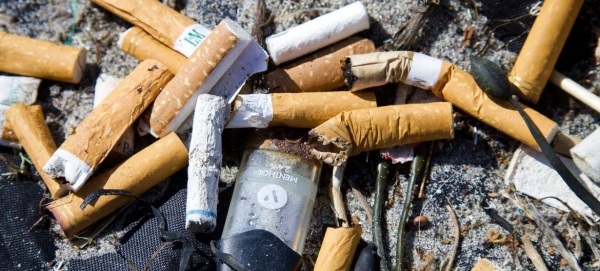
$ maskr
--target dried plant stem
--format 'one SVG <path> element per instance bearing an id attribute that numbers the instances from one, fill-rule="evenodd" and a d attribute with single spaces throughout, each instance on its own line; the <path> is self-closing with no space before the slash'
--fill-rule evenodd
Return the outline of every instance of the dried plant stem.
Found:
<path id="1" fill-rule="evenodd" d="M 358 188 L 355 178 L 349 178 L 348 181 L 352 189 L 352 191 L 355 196 L 359 201 L 368 218 L 368 223 L 372 223 L 373 219 L 373 211 L 371 207 L 368 203 L 365 197 Z"/>
<path id="2" fill-rule="evenodd" d="M 344 204 L 343 197 L 341 190 L 341 186 L 346 166 L 346 162 L 344 162 L 339 166 L 333 167 L 332 181 L 331 190 L 330 189 L 333 208 L 335 213 L 337 222 L 341 224 L 342 227 L 348 227 L 349 225 Z"/>
<path id="3" fill-rule="evenodd" d="M 537 271 L 548 271 L 548 270 L 542 258 L 536 250 L 527 234 L 520 236 L 521 241 L 523 244 L 524 249 L 526 253 L 531 260 L 535 267 Z"/>
<path id="4" fill-rule="evenodd" d="M 433 150 L 434 142 L 436 141 L 432 141 L 430 144 L 429 155 L 428 153 L 427 159 L 424 166 L 424 171 L 422 174 L 422 176 L 419 191 L 418 198 L 425 198 L 424 189 L 426 182 L 427 176 L 427 172 L 429 168 L 430 163 Z"/>
<path id="5" fill-rule="evenodd" d="M 454 210 L 450 204 L 449 204 L 445 206 L 450 215 L 453 225 L 455 231 L 454 236 L 455 241 L 453 245 L 453 249 L 449 259 L 449 261 L 444 271 L 448 271 L 452 270 L 453 263 L 457 253 L 460 240 L 460 226 Z"/>

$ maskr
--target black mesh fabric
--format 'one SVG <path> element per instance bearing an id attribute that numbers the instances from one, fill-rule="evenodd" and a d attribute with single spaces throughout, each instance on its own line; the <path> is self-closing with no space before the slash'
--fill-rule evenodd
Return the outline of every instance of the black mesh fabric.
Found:
<path id="1" fill-rule="evenodd" d="M 514 52 L 519 52 L 535 19 L 533 16 L 523 16 L 529 13 L 530 9 L 534 6 L 537 1 L 525 0 L 521 1 L 508 0 L 510 1 L 496 0 L 481 0 L 482 5 L 480 11 L 480 13 L 485 15 L 488 19 L 490 28 L 495 29 L 494 36 L 505 43 L 508 49 Z"/>

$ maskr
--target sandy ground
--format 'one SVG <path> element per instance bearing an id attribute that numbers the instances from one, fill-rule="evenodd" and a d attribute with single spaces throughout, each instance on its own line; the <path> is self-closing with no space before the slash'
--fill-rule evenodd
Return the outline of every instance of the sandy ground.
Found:
<path id="1" fill-rule="evenodd" d="M 409 225 L 405 259 L 414 270 L 437 270 L 443 268 L 452 249 L 452 225 L 445 207 L 447 201 L 455 208 L 460 223 L 462 240 L 453 270 L 470 270 L 479 257 L 490 259 L 499 270 L 532 270 L 533 266 L 521 247 L 514 248 L 508 243 L 492 245 L 486 237 L 486 231 L 493 229 L 508 234 L 489 219 L 478 205 L 485 197 L 498 208 L 499 213 L 520 230 L 531 235 L 534 245 L 552 270 L 571 270 L 561 263 L 561 256 L 550 249 L 550 245 L 533 222 L 527 220 L 517 207 L 500 197 L 489 197 L 508 188 L 503 179 L 509 161 L 518 145 L 516 141 L 461 113 L 456 122 L 455 139 L 438 141 L 434 145 L 424 197 L 414 201 L 411 218 L 419 214 L 427 216 L 431 223 L 421 230 Z M 87 49 L 87 73 L 79 85 L 43 81 L 38 99 L 44 107 L 47 120 L 58 146 L 92 109 L 94 81 L 100 72 L 124 77 L 140 62 L 119 49 L 116 44 L 119 34 L 131 26 L 127 23 L 86 0 L 76 0 L 76 25 L 71 45 Z M 468 55 L 480 52 L 491 32 L 486 25 L 490 9 L 479 1 L 443 0 L 425 27 L 414 49 L 451 62 L 468 70 Z M 0 30 L 45 40 L 63 43 L 67 41 L 73 21 L 70 1 L 4 1 L 0 2 Z M 598 95 L 600 85 L 599 70 L 593 55 L 598 26 L 598 1 L 587 1 L 578 22 L 579 40 L 568 43 L 557 69 L 580 82 Z M 562 132 L 584 138 L 600 125 L 600 115 L 550 85 L 535 108 L 558 123 Z M 207 27 L 212 28 L 224 17 L 235 19 L 249 32 L 253 26 L 255 1 L 247 0 L 210 1 L 206 0 L 164 0 L 167 4 Z M 379 47 L 392 42 L 392 37 L 420 6 L 422 1 L 364 1 L 373 22 L 371 29 L 361 34 L 373 39 Z M 297 3 L 289 1 L 266 1 L 268 10 L 276 16 L 275 24 L 266 29 L 266 35 L 278 32 L 351 2 L 340 0 L 308 0 Z M 330 180 L 331 168 L 325 166 L 304 252 L 306 270 L 312 270 L 327 225 L 336 225 L 325 188 Z M 396 249 L 396 234 L 409 165 L 391 166 L 391 171 L 399 177 L 390 176 L 387 187 L 388 204 L 385 208 L 384 225 L 385 252 L 392 259 Z M 346 176 L 355 178 L 369 203 L 373 204 L 375 152 L 358 155 L 349 160 Z M 64 261 L 66 270 L 70 259 L 88 257 L 109 251 L 121 233 L 110 232 L 82 251 L 75 251 L 63 240 L 57 239 L 56 262 Z M 542 204 L 536 204 L 564 243 L 572 250 L 578 246 L 569 233 L 577 225 L 572 216 Z M 502 64 L 505 70 L 510 70 L 517 54 L 493 35 L 489 40 L 490 48 L 480 55 Z M 372 226 L 346 181 L 342 187 L 350 215 L 358 218 L 363 228 L 363 240 L 372 241 Z M 597 260 L 585 242 L 579 241 L 584 249 L 578 259 L 586 270 Z M 225 172 L 236 173 L 240 160 L 239 155 L 225 157 Z M 393 98 L 396 86 L 386 86 L 376 90 L 384 103 Z M 471 48 L 463 44 L 463 32 L 471 26 L 475 30 Z M 225 136 L 232 142 L 245 141 L 244 132 L 228 131 Z M 158 198 L 160 189 L 154 189 L 150 194 Z M 428 267 L 424 266 L 431 254 L 433 259 Z M 224 178 L 230 181 L 234 176 L 226 173 Z M 520 8 L 530 9 L 530 5 L 516 5 Z"/>

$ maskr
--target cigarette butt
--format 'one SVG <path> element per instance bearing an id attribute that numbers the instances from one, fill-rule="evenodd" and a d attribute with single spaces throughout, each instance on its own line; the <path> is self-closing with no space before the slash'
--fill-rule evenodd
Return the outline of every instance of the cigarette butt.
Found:
<path id="1" fill-rule="evenodd" d="M 600 183 L 600 129 L 596 129 L 593 133 L 581 141 L 581 142 L 571 149 L 571 155 L 573 158 L 573 160 L 579 169 L 593 180 L 598 183 Z"/>
<path id="2" fill-rule="evenodd" d="M 318 17 L 312 20 L 266 38 L 266 44 L 271 58 L 276 65 L 289 61 L 339 41 L 352 35 L 369 28 L 369 16 L 364 5 L 360 2 L 356 2 L 342 8 L 327 14 Z"/>
<path id="3" fill-rule="evenodd" d="M 324 162 L 334 166 L 339 166 L 349 157 L 363 152 L 405 144 L 442 139 L 453 138 L 453 127 L 452 104 L 445 102 L 438 103 L 398 105 L 364 109 L 343 112 L 323 123 L 309 132 L 309 142 L 312 147 L 311 153 Z"/>
<path id="4" fill-rule="evenodd" d="M 229 108 L 223 98 L 208 94 L 203 94 L 198 96 L 193 122 L 193 130 L 191 140 L 189 155 L 188 180 L 186 216 L 186 229 L 190 232 L 212 232 L 216 226 L 218 194 L 218 186 L 221 167 L 222 153 L 222 141 L 221 136 L 224 128 L 225 118 L 229 113 Z"/>
<path id="5" fill-rule="evenodd" d="M 345 86 L 344 80 L 343 71 L 339 66 L 339 60 L 348 55 L 363 54 L 375 51 L 375 45 L 371 40 L 354 36 L 330 46 L 320 50 L 313 54 L 302 58 L 281 68 L 276 69 L 265 76 L 269 88 L 271 93 L 278 92 L 323 92 L 330 91 Z"/>
<path id="6" fill-rule="evenodd" d="M 584 1 L 585 0 L 546 0 L 543 4 L 541 10 L 534 23 L 520 52 L 509 76 L 509 80 L 516 86 L 516 94 L 520 97 L 533 103 L 537 103 L 547 82 L 550 77 L 557 60 L 567 39 Z"/>
<path id="7" fill-rule="evenodd" d="M 347 71 L 345 81 L 347 85 L 351 87 L 351 91 L 356 91 L 372 87 L 393 83 L 403 82 L 411 85 L 415 78 L 408 76 L 411 70 L 413 61 L 417 62 L 422 55 L 420 54 L 407 51 L 392 51 L 390 52 L 380 52 L 347 56 L 340 61 L 343 70 Z M 430 82 L 427 85 L 421 84 L 420 88 L 431 89 L 431 80 L 437 80 L 439 72 L 440 64 L 428 65 L 429 72 L 436 75 L 424 82 Z M 421 70 L 425 70 L 425 65 L 420 66 L 416 66 L 415 72 L 423 66 Z M 440 61 L 436 59 L 424 57 L 424 61 L 430 59 Z M 422 82 L 425 78 L 420 78 L 416 82 Z"/>
<path id="8" fill-rule="evenodd" d="M 350 269 L 354 256 L 357 247 L 362 233 L 361 226 L 346 228 L 327 228 L 325 235 L 314 269 L 315 271 L 319 270 L 328 271 L 334 270 L 339 271 L 346 271 Z"/>
<path id="9" fill-rule="evenodd" d="M 50 158 L 57 148 L 50 131 L 46 123 L 40 105 L 28 106 L 21 104 L 15 104 L 5 111 L 5 115 L 8 123 L 12 123 L 13 130 L 19 141 L 31 159 L 35 167 L 48 189 L 53 198 L 57 198 L 66 194 L 67 190 L 60 182 L 52 178 L 45 173 L 42 168 Z"/>
<path id="10" fill-rule="evenodd" d="M 116 196 L 104 196 L 99 198 L 83 210 L 79 208 L 86 196 L 99 189 L 112 189 L 125 190 L 135 195 L 139 196 L 174 173 L 183 168 L 188 163 L 188 153 L 183 144 L 175 134 L 170 134 L 137 153 L 124 162 L 103 173 L 91 180 L 88 184 L 78 191 L 51 203 L 48 207 L 56 219 L 66 237 L 70 238 L 92 224 L 105 217 L 132 200 L 132 197 Z"/>
<path id="11" fill-rule="evenodd" d="M 197 46 L 203 41 L 210 31 L 205 27 L 196 23 L 191 19 L 155 0 L 92 0 L 92 2 L 102 7 L 115 14 L 121 18 L 142 29 L 164 44 L 189 57 Z"/>
<path id="12" fill-rule="evenodd" d="M 120 34 L 118 45 L 123 51 L 139 60 L 155 59 L 166 65 L 173 74 L 176 74 L 187 61 L 187 58 L 183 55 L 175 51 L 145 32 L 145 31 L 138 27 L 132 27 L 125 32 Z"/>
<path id="13" fill-rule="evenodd" d="M 81 123 L 76 129 L 75 133 L 67 138 L 42 169 L 54 178 L 63 177 L 70 183 L 70 190 L 78 191 L 85 182 L 97 168 L 117 143 L 119 139 L 144 110 L 154 99 L 160 91 L 173 76 L 163 64 L 154 60 L 146 60 L 136 67 Z"/>
<path id="14" fill-rule="evenodd" d="M 10 34 L 0 31 L 0 71 L 15 74 L 59 81 L 71 83 L 78 83 L 82 77 L 85 69 L 86 52 L 84 49 L 61 45 L 48 42 Z"/>
<path id="15" fill-rule="evenodd" d="M 238 95 L 233 105 L 234 115 L 227 125 L 227 128 L 247 128 L 251 127 L 260 128 L 279 126 L 298 128 L 313 128 L 325 122 L 332 117 L 344 111 L 367 108 L 373 108 L 377 107 L 375 95 L 371 92 L 352 93 L 348 92 L 321 92 L 317 93 L 288 93 L 258 94 Z"/>
<path id="16" fill-rule="evenodd" d="M 28 77 L 22 76 L 4 76 L 0 75 L 0 104 L 3 105 L 10 106 L 18 103 L 27 105 L 31 105 L 35 102 L 37 98 L 38 90 L 41 80 L 37 78 Z"/>

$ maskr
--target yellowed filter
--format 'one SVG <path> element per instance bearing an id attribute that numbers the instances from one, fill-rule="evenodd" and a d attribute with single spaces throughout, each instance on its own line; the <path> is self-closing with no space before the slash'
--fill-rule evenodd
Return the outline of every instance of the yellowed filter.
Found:
<path id="1" fill-rule="evenodd" d="M 166 65 L 173 74 L 176 74 L 187 61 L 186 57 L 157 40 L 139 27 L 132 27 L 123 34 L 119 41 L 120 47 L 123 51 L 141 61 L 149 59 L 154 59 Z"/>
<path id="2" fill-rule="evenodd" d="M 316 271 L 346 271 L 350 269 L 354 256 L 357 247 L 362 233 L 361 226 L 346 228 L 327 228 L 325 235 L 314 269 Z"/>
<path id="3" fill-rule="evenodd" d="M 9 34 L 0 30 L 0 72 L 3 72 L 40 78 L 72 83 L 79 83 L 85 70 L 86 52 L 84 49 L 61 45 L 50 42 Z"/>
<path id="4" fill-rule="evenodd" d="M 66 195 L 67 189 L 58 181 L 52 178 L 43 172 L 42 168 L 50 158 L 57 148 L 50 131 L 45 121 L 40 105 L 28 106 L 21 104 L 15 104 L 5 111 L 5 115 L 7 119 L 7 123 L 12 123 L 14 133 L 32 161 L 38 173 L 46 185 L 53 198 L 57 198 Z"/>
<path id="5" fill-rule="evenodd" d="M 551 75 L 557 60 L 567 39 L 580 10 L 585 0 L 546 0 L 543 4 L 541 10 L 534 23 L 520 52 L 509 76 L 509 79 L 517 89 L 516 94 L 520 97 L 534 103 L 537 103 L 545 86 Z"/>
<path id="6" fill-rule="evenodd" d="M 333 90 L 345 86 L 344 80 L 343 71 L 339 66 L 339 60 L 348 55 L 369 53 L 375 51 L 375 45 L 371 40 L 354 36 L 344 40 L 326 48 L 322 49 L 311 55 L 302 58 L 292 63 L 268 73 L 265 77 L 271 93 L 278 92 L 324 92 Z"/>
<path id="7" fill-rule="evenodd" d="M 131 201 L 132 197 L 116 196 L 102 196 L 81 211 L 80 206 L 87 195 L 99 189 L 114 189 L 125 190 L 139 196 L 174 173 L 186 166 L 188 159 L 188 152 L 179 138 L 173 133 L 149 146 L 119 165 L 96 177 L 80 190 L 65 197 L 52 202 L 48 207 L 56 219 L 66 237 L 70 238 L 92 224 L 107 216 L 122 206 Z"/>
<path id="8" fill-rule="evenodd" d="M 405 144 L 442 139 L 448 139 L 453 137 L 453 127 L 452 104 L 445 102 L 438 103 L 398 105 L 356 110 L 343 112 L 332 118 L 309 132 L 310 143 L 313 148 L 310 152 L 324 162 L 338 167 L 349 157 L 363 152 L 395 146 Z"/>

